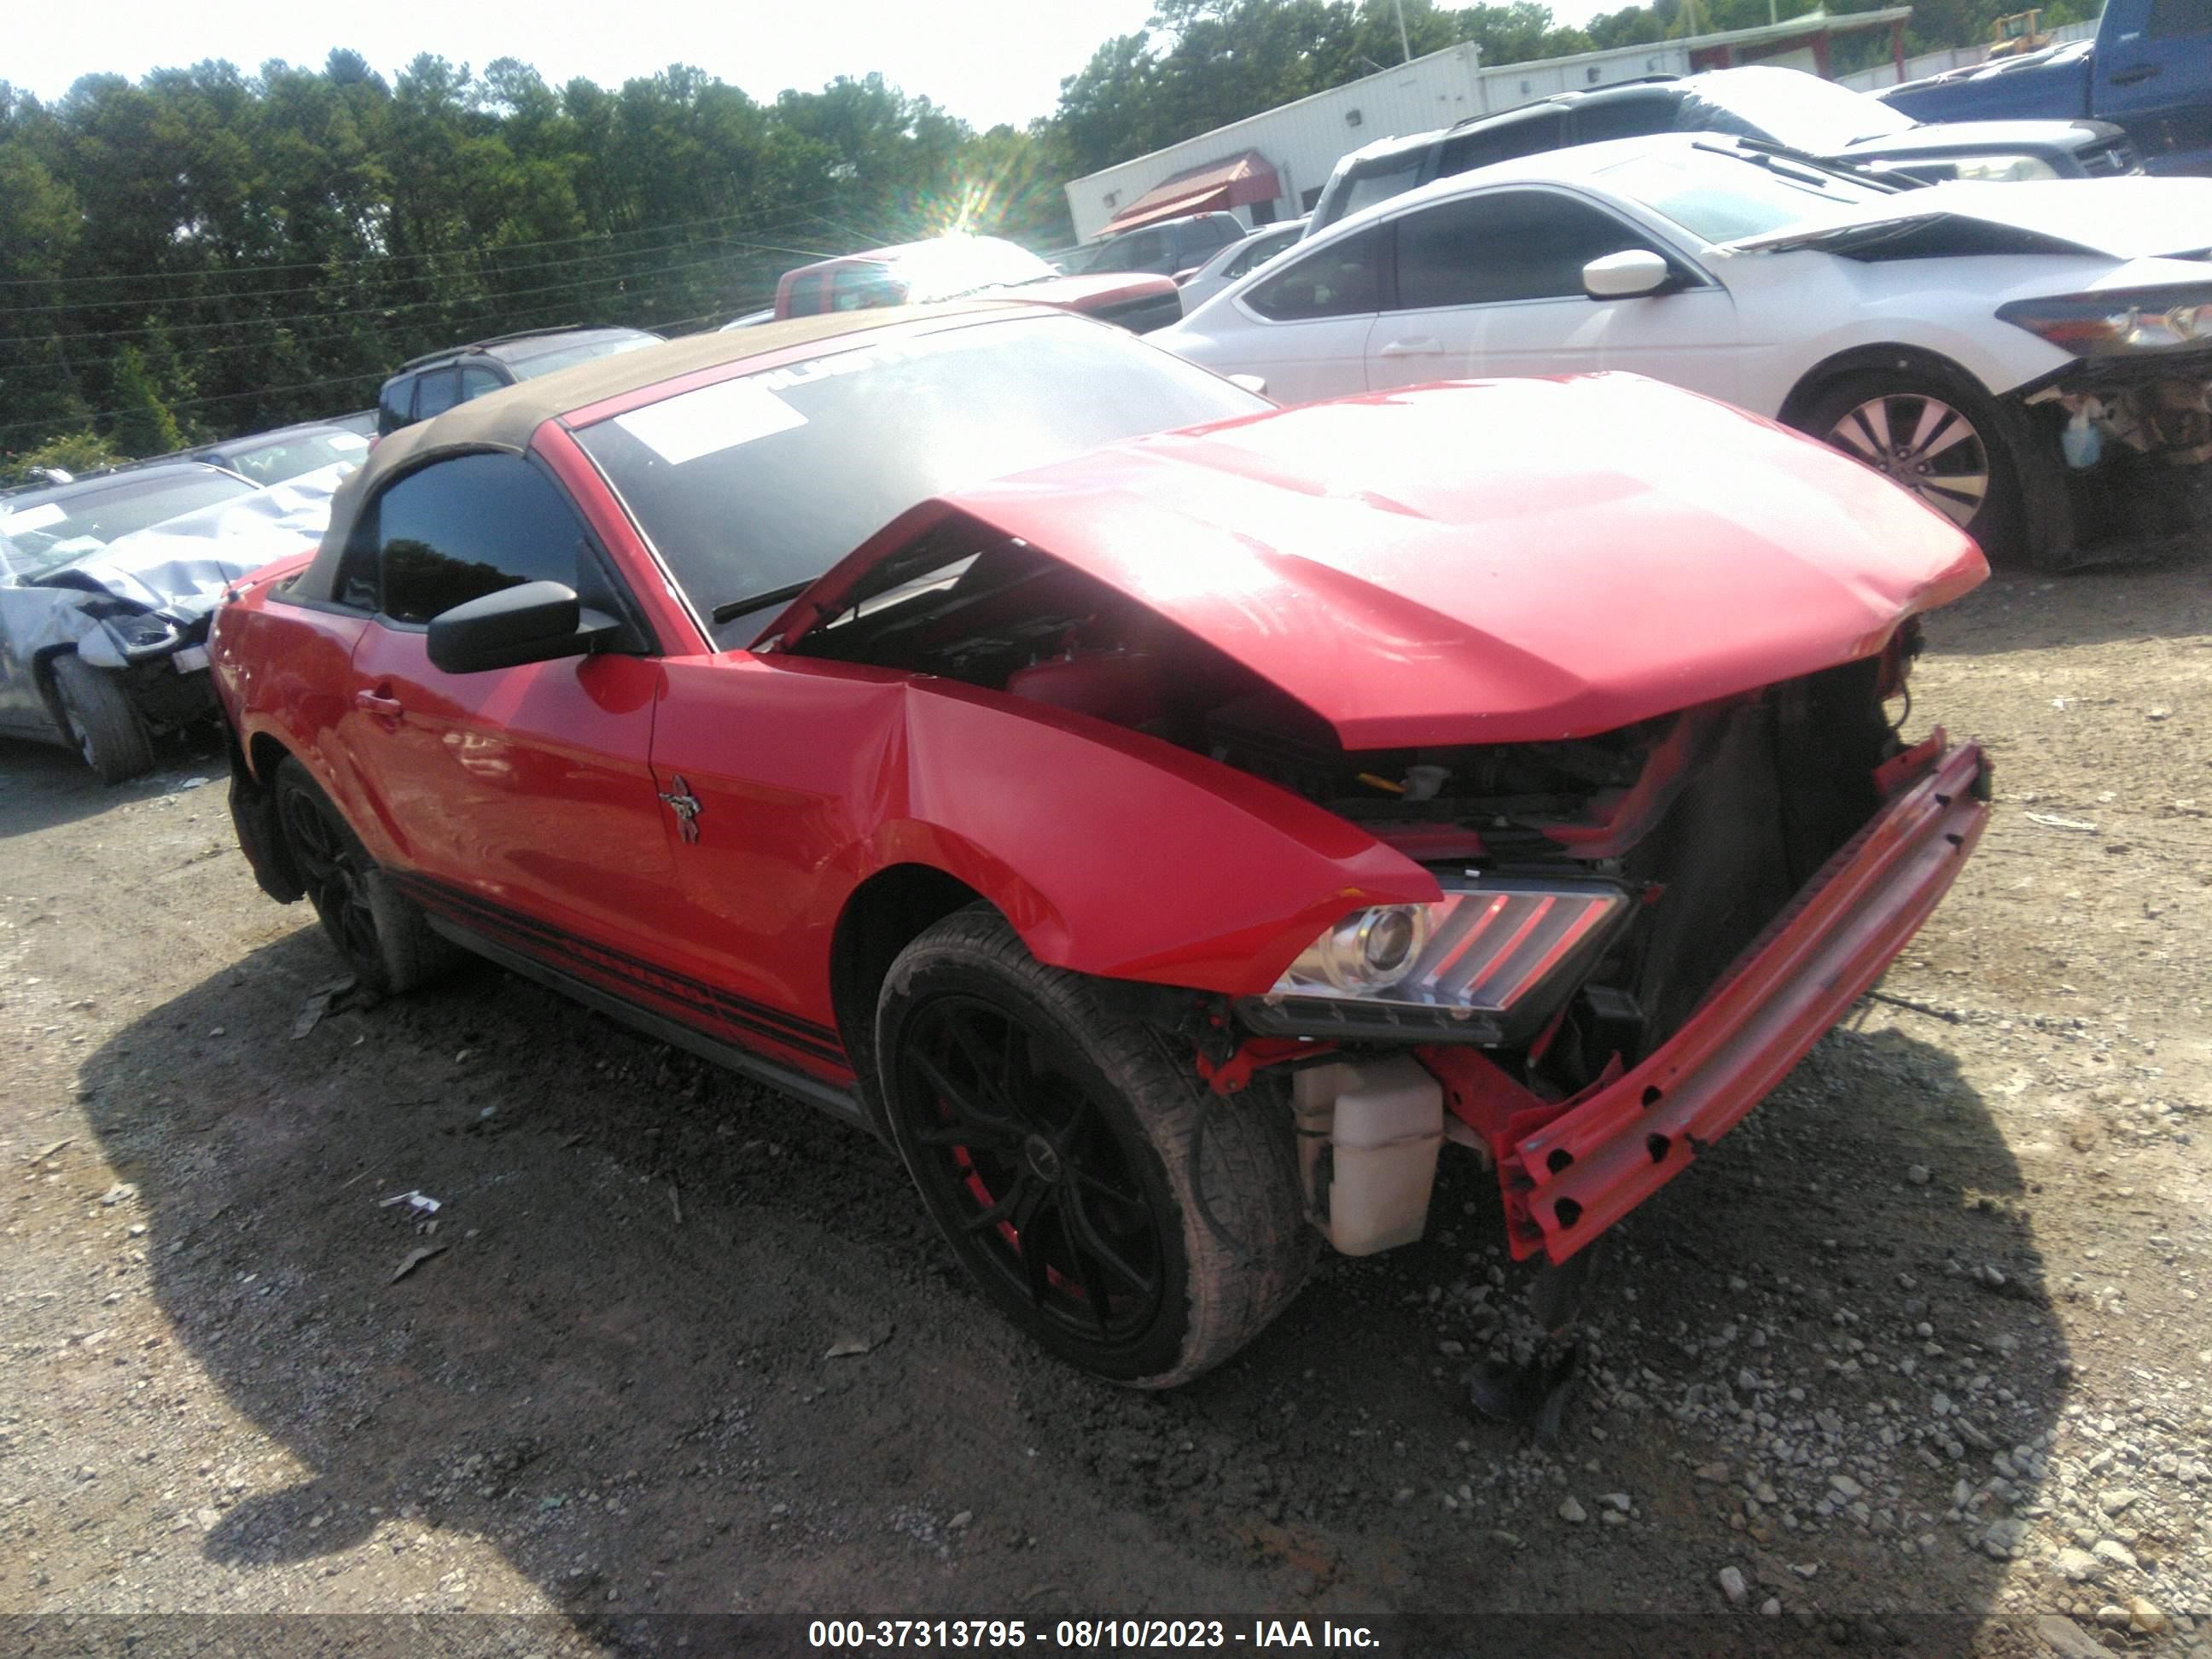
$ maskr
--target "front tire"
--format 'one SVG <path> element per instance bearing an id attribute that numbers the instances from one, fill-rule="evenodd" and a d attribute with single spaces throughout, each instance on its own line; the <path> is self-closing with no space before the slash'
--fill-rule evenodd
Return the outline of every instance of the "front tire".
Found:
<path id="1" fill-rule="evenodd" d="M 70 732 L 82 757 L 104 782 L 113 785 L 143 775 L 154 767 L 152 738 L 144 720 L 116 677 L 88 664 L 71 651 L 57 657 L 52 663 L 53 684 Z"/>
<path id="2" fill-rule="evenodd" d="M 2003 434 L 2003 424 L 1994 402 L 1977 390 L 1907 369 L 1852 374 L 1825 388 L 1808 404 L 1799 424 L 1804 430 L 1889 477 L 1974 537 L 1993 563 L 2013 562 L 2021 553 L 2022 505 L 2017 459 Z"/>
<path id="3" fill-rule="evenodd" d="M 1175 1063 L 1155 1032 L 1118 1014 L 1084 977 L 1038 963 L 997 912 L 978 905 L 939 922 L 911 943 L 894 963 L 879 997 L 877 1031 L 879 1075 L 890 1133 L 942 1235 L 982 1291 L 1018 1326 L 1062 1359 L 1111 1380 L 1147 1387 L 1171 1387 L 1219 1364 L 1258 1334 L 1297 1294 L 1312 1262 L 1315 1238 L 1304 1223 L 1289 1115 L 1255 1097 L 1203 1101 L 1194 1072 Z M 1194 1188 L 1191 1149 L 1204 1113 L 1199 1186 Z"/>
<path id="4" fill-rule="evenodd" d="M 286 757 L 276 769 L 273 786 L 277 818 L 295 871 L 329 939 L 366 990 L 385 995 L 404 994 L 442 975 L 463 958 L 465 952 L 431 929 L 419 908 L 402 896 L 296 758 Z"/>

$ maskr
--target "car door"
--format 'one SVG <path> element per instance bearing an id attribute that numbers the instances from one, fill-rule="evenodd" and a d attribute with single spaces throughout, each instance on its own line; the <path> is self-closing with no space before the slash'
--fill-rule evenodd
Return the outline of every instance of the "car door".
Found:
<path id="1" fill-rule="evenodd" d="M 1266 380 L 1268 395 L 1281 403 L 1300 403 L 1365 391 L 1364 352 L 1379 310 L 1382 238 L 1379 228 L 1370 227 L 1330 240 L 1287 258 L 1283 269 L 1225 301 L 1237 309 L 1215 324 L 1219 331 L 1200 359 L 1223 371 L 1255 374 Z"/>
<path id="2" fill-rule="evenodd" d="M 1736 396 L 1741 347 L 1730 295 L 1666 239 L 1594 200 L 1550 187 L 1506 187 L 1475 192 L 1396 216 L 1392 309 L 1375 320 L 1365 354 L 1369 384 L 1375 390 L 1445 378 L 1556 374 L 1611 369 L 1629 370 L 1728 399 Z M 1677 268 L 1677 290 L 1623 300 L 1593 301 L 1583 289 L 1582 268 L 1593 259 L 1638 248 L 1659 252 Z"/>
<path id="3" fill-rule="evenodd" d="M 2136 139 L 2151 172 L 2171 171 L 2178 165 L 2201 170 L 2212 163 L 2212 6 L 2201 0 L 2150 0 L 2139 27 L 2120 29 L 2098 42 L 2093 65 L 2098 86 L 2095 114 L 2125 126 Z"/>
<path id="4" fill-rule="evenodd" d="M 349 704 L 339 719 L 334 743 L 404 870 L 441 888 L 510 944 L 518 931 L 552 951 L 580 941 L 645 950 L 666 916 L 674 874 L 665 815 L 648 765 L 661 663 L 650 654 L 604 653 L 453 675 L 428 661 L 428 623 L 446 609 L 527 580 L 552 580 L 574 586 L 594 608 L 635 615 L 582 518 L 546 473 L 521 455 L 483 452 L 447 456 L 400 475 L 362 508 L 339 568 L 337 600 L 371 617 L 352 653 Z"/>

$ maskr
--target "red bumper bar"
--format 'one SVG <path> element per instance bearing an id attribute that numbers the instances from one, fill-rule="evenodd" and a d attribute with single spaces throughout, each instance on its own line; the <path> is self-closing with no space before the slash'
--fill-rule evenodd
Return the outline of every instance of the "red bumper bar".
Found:
<path id="1" fill-rule="evenodd" d="M 1427 1050 L 1453 1109 L 1492 1139 L 1516 1258 L 1542 1251 L 1555 1263 L 1569 1258 L 1696 1159 L 1698 1153 L 1745 1116 L 1877 979 L 1947 891 L 1987 823 L 1983 751 L 1971 743 L 1942 756 L 1917 781 L 1902 788 L 1800 895 L 1796 906 L 1665 1045 L 1632 1071 L 1601 1083 L 1563 1110 L 1527 1111 L 1541 1104 L 1468 1050 Z"/>

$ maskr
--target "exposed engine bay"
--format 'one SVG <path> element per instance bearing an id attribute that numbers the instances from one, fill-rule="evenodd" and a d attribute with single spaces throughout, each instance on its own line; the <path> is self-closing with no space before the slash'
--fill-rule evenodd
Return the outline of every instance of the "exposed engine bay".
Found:
<path id="1" fill-rule="evenodd" d="M 883 562 L 793 649 L 943 677 L 1109 722 L 1164 740 L 1296 793 L 1439 872 L 1500 881 L 1535 878 L 1615 884 L 1631 901 L 1625 918 L 1518 1020 L 1466 1022 L 1442 1039 L 1485 1045 L 1526 1085 L 1553 1098 L 1575 1093 L 1610 1066 L 1632 1066 L 1662 1042 L 1881 805 L 1876 769 L 1901 748 L 1883 702 L 1900 692 L 1917 624 L 1904 627 L 1884 654 L 1608 732 L 1553 742 L 1348 751 L 1316 714 L 1192 634 L 1035 548 L 956 520 Z M 1298 1030 L 1352 1043 L 1436 1042 L 1434 1029 L 1337 1013 L 1322 1031 L 1256 1005 L 1243 1011 L 1253 1030 Z"/>

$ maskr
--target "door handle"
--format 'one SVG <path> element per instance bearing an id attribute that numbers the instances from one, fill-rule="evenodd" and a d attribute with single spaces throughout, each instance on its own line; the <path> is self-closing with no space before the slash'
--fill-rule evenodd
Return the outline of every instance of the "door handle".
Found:
<path id="1" fill-rule="evenodd" d="M 364 690 L 356 693 L 355 702 L 357 708 L 379 716 L 397 719 L 404 714 L 404 706 L 398 699 L 381 693 Z"/>
<path id="2" fill-rule="evenodd" d="M 1425 356 L 1441 356 L 1443 351 L 1441 341 L 1432 337 L 1418 337 L 1387 343 L 1379 349 L 1377 356 L 1382 358 L 1401 358 Z"/>
<path id="3" fill-rule="evenodd" d="M 2110 77 L 2112 84 L 2117 86 L 2130 85 L 2153 78 L 2160 73 L 2163 66 L 2154 64 L 2116 73 Z"/>

